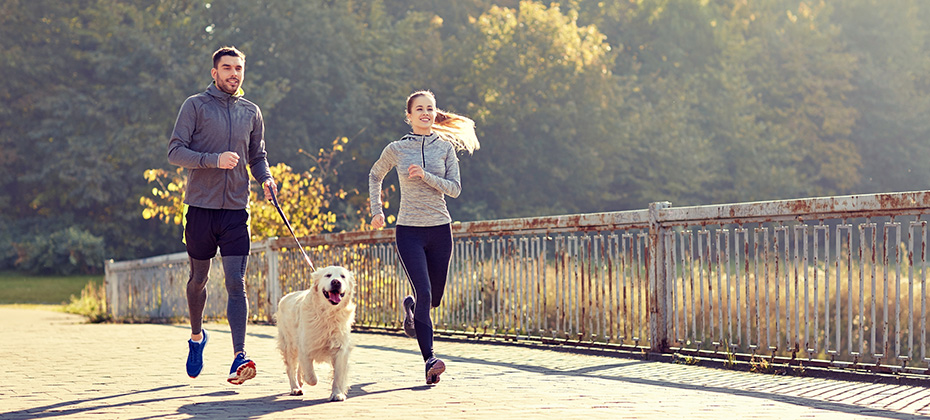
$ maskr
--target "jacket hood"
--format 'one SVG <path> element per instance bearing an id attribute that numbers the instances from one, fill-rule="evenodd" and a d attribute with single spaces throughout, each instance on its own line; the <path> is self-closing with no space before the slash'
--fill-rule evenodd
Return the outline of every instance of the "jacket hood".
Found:
<path id="1" fill-rule="evenodd" d="M 439 134 L 434 131 L 428 135 L 420 135 L 412 133 L 412 132 L 405 135 L 400 139 L 401 141 L 408 140 L 421 141 L 425 141 L 429 144 L 439 138 Z"/>
<path id="2" fill-rule="evenodd" d="M 207 93 L 214 97 L 218 99 L 224 100 L 229 99 L 238 100 L 244 96 L 244 91 L 241 86 L 237 90 L 236 94 L 229 94 L 219 89 L 215 84 L 215 82 L 211 82 L 207 89 Z"/>

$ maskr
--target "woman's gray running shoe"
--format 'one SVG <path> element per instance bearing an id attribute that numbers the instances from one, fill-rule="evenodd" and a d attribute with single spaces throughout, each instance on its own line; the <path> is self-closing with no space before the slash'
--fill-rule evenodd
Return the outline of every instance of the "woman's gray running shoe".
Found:
<path id="1" fill-rule="evenodd" d="M 426 383 L 429 385 L 438 383 L 440 380 L 440 376 L 445 370 L 445 366 L 444 362 L 440 359 L 435 357 L 430 357 L 426 362 Z"/>
<path id="2" fill-rule="evenodd" d="M 403 304 L 405 313 L 405 317 L 403 325 L 405 333 L 408 337 L 412 338 L 416 338 L 416 332 L 414 322 L 414 316 L 413 309 L 414 311 L 415 301 L 413 297 L 409 295 L 404 299 Z"/>

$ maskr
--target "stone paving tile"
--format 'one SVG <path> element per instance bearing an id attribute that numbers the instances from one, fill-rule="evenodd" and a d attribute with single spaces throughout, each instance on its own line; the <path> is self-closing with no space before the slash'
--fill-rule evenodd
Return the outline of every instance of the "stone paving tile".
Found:
<path id="1" fill-rule="evenodd" d="M 807 391 L 803 396 L 811 398 L 818 398 L 825 399 L 832 395 L 838 394 L 859 385 L 855 383 L 836 381 L 835 382 L 821 387 L 814 387 Z"/>
<path id="2" fill-rule="evenodd" d="M 883 384 L 867 384 L 850 388 L 846 392 L 830 397 L 829 400 L 833 401 L 855 403 L 855 401 L 860 401 L 874 394 L 884 386 Z"/>
<path id="3" fill-rule="evenodd" d="M 859 400 L 853 401 L 853 404 L 885 407 L 890 402 L 884 402 L 888 399 L 897 395 L 901 392 L 905 392 L 912 388 L 908 386 L 883 385 L 875 390 L 876 391 Z"/>
<path id="4" fill-rule="evenodd" d="M 885 409 L 904 412 L 912 412 L 911 409 L 915 411 L 930 402 L 930 389 L 915 388 L 902 392 L 892 401 L 884 407 Z"/>
<path id="5" fill-rule="evenodd" d="M 6 375 L 0 383 L 0 420 L 41 419 L 216 419 L 375 418 L 380 420 L 417 418 L 468 419 L 714 419 L 729 418 L 752 419 L 909 419 L 926 418 L 929 389 L 911 386 L 888 386 L 805 377 L 784 377 L 625 358 L 600 356 L 506 345 L 436 340 L 436 353 L 447 361 L 448 369 L 437 386 L 424 385 L 422 362 L 414 340 L 399 335 L 354 333 L 356 345 L 351 357 L 349 398 L 346 402 L 329 403 L 330 368 L 319 367 L 320 385 L 305 388 L 305 396 L 292 398 L 274 342 L 275 327 L 250 324 L 245 347 L 258 367 L 258 376 L 240 387 L 225 383 L 232 352 L 228 327 L 222 324 L 206 324 L 212 338 L 205 352 L 205 369 L 199 378 L 191 379 L 184 374 L 188 332 L 186 325 L 124 324 L 84 324 L 80 317 L 47 311 L 0 307 L 0 355 L 4 357 Z"/>

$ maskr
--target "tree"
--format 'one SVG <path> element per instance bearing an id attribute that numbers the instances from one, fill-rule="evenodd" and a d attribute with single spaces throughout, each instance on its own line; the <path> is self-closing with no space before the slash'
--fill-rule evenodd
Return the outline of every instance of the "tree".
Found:
<path id="1" fill-rule="evenodd" d="M 633 171 L 614 180 L 617 189 L 628 190 L 639 208 L 649 201 L 668 199 L 680 205 L 770 199 L 848 192 L 859 180 L 860 155 L 849 137 L 858 112 L 844 101 L 853 88 L 850 71 L 856 65 L 854 57 L 843 51 L 839 33 L 829 20 L 830 8 L 822 3 L 813 5 L 789 0 L 698 2 L 679 0 L 649 0 L 633 3 L 619 2 L 597 9 L 589 1 L 576 2 L 586 20 L 596 22 L 618 38 L 609 38 L 612 45 L 622 49 L 614 72 L 624 80 L 632 80 L 639 95 L 629 99 Z"/>
<path id="2" fill-rule="evenodd" d="M 624 99 L 610 82 L 611 57 L 603 36 L 595 27 L 578 27 L 574 13 L 563 14 L 558 6 L 546 7 L 534 2 L 522 1 L 518 10 L 495 6 L 476 20 L 473 32 L 463 37 L 443 62 L 444 74 L 458 76 L 441 85 L 453 87 L 451 91 L 438 92 L 439 106 L 475 118 L 482 147 L 462 169 L 466 185 L 460 198 L 453 205 L 464 219 L 526 216 L 595 210 L 603 196 L 609 194 L 604 185 L 605 157 L 602 153 L 622 145 L 612 135 L 612 121 L 617 121 L 613 106 Z"/>
<path id="3" fill-rule="evenodd" d="M 4 181 L 1 201 L 10 204 L 10 211 L 32 234 L 44 234 L 74 225 L 105 238 L 109 255 L 118 258 L 161 250 L 167 246 L 160 226 L 139 221 L 138 213 L 128 211 L 144 190 L 144 181 L 126 178 L 126 173 L 141 173 L 153 156 L 163 156 L 166 137 L 165 121 L 172 121 L 178 106 L 174 80 L 184 80 L 183 69 L 191 67 L 182 46 L 197 38 L 196 7 L 186 2 L 164 2 L 139 6 L 124 2 L 87 0 L 49 7 L 45 2 L 4 2 L 10 13 L 4 13 L 0 31 L 3 54 L 2 72 L 14 81 L 4 95 L 13 106 L 4 111 L 3 144 L 9 152 L 8 166 L 16 176 Z M 141 234 L 154 237 L 143 241 L 132 239 Z"/>
<path id="4" fill-rule="evenodd" d="M 346 193 L 333 187 L 325 181 L 333 178 L 336 169 L 335 156 L 342 151 L 347 139 L 341 138 L 332 142 L 330 150 L 320 150 L 315 159 L 318 165 L 303 173 L 296 173 L 286 164 L 280 163 L 269 168 L 278 188 L 277 201 L 283 213 L 287 216 L 296 235 L 306 236 L 333 231 L 339 221 L 337 214 L 329 210 L 339 201 L 345 198 Z M 158 219 L 169 225 L 182 225 L 186 207 L 184 197 L 187 181 L 183 168 L 178 168 L 174 171 L 152 169 L 145 171 L 145 178 L 151 184 L 155 184 L 150 194 L 140 198 L 139 204 L 143 206 L 142 215 L 144 219 Z M 252 241 L 259 241 L 271 237 L 283 237 L 291 235 L 272 203 L 264 199 L 264 192 L 256 183 L 250 191 L 250 229 Z M 357 226 L 366 224 L 356 219 L 349 222 Z"/>
<path id="5" fill-rule="evenodd" d="M 300 174 L 322 182 L 333 194 L 325 208 L 336 216 L 334 230 L 352 230 L 367 220 L 367 174 L 385 145 L 405 133 L 403 99 L 415 89 L 433 89 L 442 108 L 475 118 L 482 147 L 474 156 L 462 155 L 463 194 L 448 205 L 457 221 L 639 208 L 659 199 L 687 205 L 925 187 L 930 168 L 919 160 L 927 151 L 928 65 L 926 20 L 930 6 L 918 0 L 814 0 L 647 0 L 608 2 L 597 0 L 467 0 L 227 1 L 223 2 L 80 0 L 68 3 L 0 1 L 0 74 L 7 82 L 0 109 L 0 161 L 11 175 L 0 181 L 0 265 L 10 268 L 24 246 L 57 233 L 91 243 L 102 237 L 107 258 L 131 258 L 180 250 L 178 226 L 140 217 L 140 197 L 155 199 L 143 173 L 179 176 L 165 159 L 165 145 L 181 102 L 210 84 L 210 54 L 221 45 L 235 45 L 247 53 L 246 96 L 263 107 L 270 164 L 286 164 L 281 176 Z M 332 140 L 345 138 L 351 146 L 333 156 L 332 171 L 318 166 L 319 149 L 331 153 Z M 391 177 L 386 182 L 390 211 L 397 207 Z"/>
<path id="6" fill-rule="evenodd" d="M 930 59 L 926 51 L 930 33 L 925 23 L 928 10 L 924 2 L 913 0 L 892 0 L 886 1 L 856 0 L 846 2 L 832 11 L 832 19 L 842 31 L 846 51 L 856 57 L 857 65 L 852 73 L 855 90 L 846 95 L 846 105 L 858 110 L 860 116 L 851 131 L 850 138 L 862 155 L 862 179 L 856 191 L 867 192 L 899 191 L 925 189 L 930 175 L 930 167 L 926 163 L 926 157 L 930 152 L 930 142 L 926 142 L 930 129 L 930 122 L 926 117 L 930 109 Z"/>

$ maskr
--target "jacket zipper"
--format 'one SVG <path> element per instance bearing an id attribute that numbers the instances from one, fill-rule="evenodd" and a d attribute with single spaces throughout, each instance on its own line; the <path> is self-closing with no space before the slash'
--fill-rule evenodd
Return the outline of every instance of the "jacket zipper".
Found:
<path id="1" fill-rule="evenodd" d="M 232 126 L 230 106 L 230 101 L 228 97 L 225 102 L 226 102 L 227 117 L 228 133 L 227 150 L 231 150 L 232 140 Z M 228 191 L 229 179 L 230 174 L 228 172 L 224 178 L 224 187 L 223 204 L 223 208 L 227 207 L 226 206 L 226 199 L 228 195 Z"/>
<path id="2" fill-rule="evenodd" d="M 425 147 L 426 137 L 423 137 L 421 145 L 421 151 L 422 167 L 425 174 L 426 169 L 425 154 Z"/>

